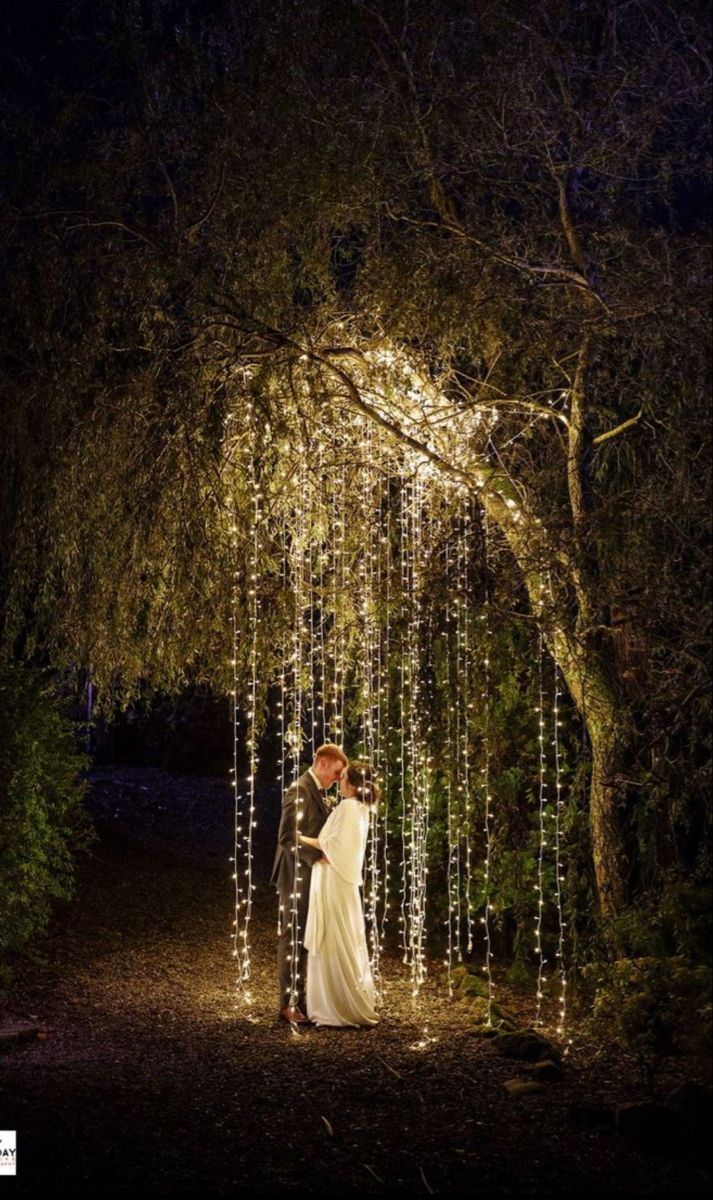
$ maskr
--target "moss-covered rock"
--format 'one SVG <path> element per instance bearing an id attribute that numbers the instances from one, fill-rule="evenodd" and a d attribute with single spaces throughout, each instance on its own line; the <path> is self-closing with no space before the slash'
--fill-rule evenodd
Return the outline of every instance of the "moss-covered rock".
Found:
<path id="1" fill-rule="evenodd" d="M 561 1057 L 560 1051 L 549 1041 L 532 1029 L 508 1031 L 501 1032 L 493 1041 L 493 1046 L 496 1053 L 505 1057 L 527 1061 L 541 1061 L 549 1058 L 558 1063 Z"/>
<path id="2" fill-rule="evenodd" d="M 462 979 L 461 988 L 465 995 L 487 998 L 489 990 L 487 981 L 480 976 L 467 970 Z"/>

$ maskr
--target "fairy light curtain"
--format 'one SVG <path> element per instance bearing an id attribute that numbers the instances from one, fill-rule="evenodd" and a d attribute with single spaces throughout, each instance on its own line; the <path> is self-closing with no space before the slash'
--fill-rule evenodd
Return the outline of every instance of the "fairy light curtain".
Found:
<path id="1" fill-rule="evenodd" d="M 492 619 L 489 589 L 489 534 L 487 516 L 472 493 L 436 472 L 425 458 L 387 437 L 366 418 L 338 406 L 323 409 L 308 433 L 300 413 L 292 413 L 280 435 L 288 440 L 277 470 L 267 448 L 275 436 L 248 404 L 234 454 L 236 511 L 251 512 L 249 532 L 232 519 L 233 591 L 232 599 L 235 826 L 234 864 L 235 910 L 232 935 L 239 1004 L 251 1006 L 250 926 L 259 741 L 269 685 L 278 684 L 277 712 L 281 751 L 274 773 L 283 790 L 303 771 L 321 741 L 335 741 L 375 765 L 383 797 L 370 825 L 365 862 L 364 906 L 371 963 L 379 1002 L 383 1000 L 381 954 L 392 935 L 410 977 L 414 1004 L 426 976 L 429 938 L 429 826 L 437 800 L 445 805 L 445 917 L 442 934 L 450 987 L 453 962 L 480 955 L 487 984 L 487 1023 L 495 996 L 492 973 L 491 872 L 493 806 L 490 741 Z M 543 637 L 538 639 L 539 820 L 540 852 L 533 918 L 538 967 L 535 1022 L 540 1023 L 546 961 L 542 943 L 542 920 L 555 913 L 557 927 L 556 969 L 560 980 L 559 1034 L 565 1031 L 565 949 L 561 863 L 562 788 L 559 743 L 561 685 L 557 665 L 548 691 Z M 308 883 L 299 867 L 289 920 L 293 947 L 301 939 L 295 894 Z M 554 891 L 544 895 L 545 860 L 554 859 Z M 270 631 L 281 630 L 268 647 L 261 634 L 270 607 Z M 241 738 L 247 748 L 248 775 L 239 776 Z M 297 955 L 293 955 L 292 987 L 296 990 Z"/>

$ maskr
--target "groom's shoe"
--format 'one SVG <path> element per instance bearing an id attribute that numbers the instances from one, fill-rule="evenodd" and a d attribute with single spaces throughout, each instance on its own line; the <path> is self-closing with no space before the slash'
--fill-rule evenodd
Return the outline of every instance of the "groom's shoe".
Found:
<path id="1" fill-rule="evenodd" d="M 285 1020 L 291 1023 L 304 1024 L 310 1023 L 309 1018 L 304 1015 L 298 1007 L 288 1006 L 280 1010 L 280 1017 Z"/>

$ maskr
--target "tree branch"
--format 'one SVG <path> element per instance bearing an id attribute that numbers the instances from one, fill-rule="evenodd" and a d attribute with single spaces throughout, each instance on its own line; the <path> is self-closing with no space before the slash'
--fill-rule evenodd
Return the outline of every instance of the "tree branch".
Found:
<path id="1" fill-rule="evenodd" d="M 211 202 L 205 214 L 196 222 L 188 226 L 182 231 L 182 235 L 191 240 L 205 222 L 209 219 L 213 212 L 221 192 L 223 186 L 225 175 L 225 159 L 221 164 L 220 176 L 217 187 Z"/>
<path id="2" fill-rule="evenodd" d="M 589 359 L 590 335 L 585 334 L 580 352 L 570 399 L 569 430 L 567 460 L 567 472 L 570 503 L 575 531 L 581 528 L 585 513 L 585 501 L 583 481 L 583 466 L 585 429 L 584 406 L 584 379 Z"/>
<path id="3" fill-rule="evenodd" d="M 633 417 L 626 420 L 619 425 L 608 431 L 597 436 L 592 439 L 592 445 L 597 446 L 617 436 L 623 432 L 637 424 L 643 413 L 643 409 L 639 409 L 641 410 Z"/>
<path id="4" fill-rule="evenodd" d="M 85 228 L 106 227 L 113 227 L 122 229 L 133 236 L 145 242 L 154 249 L 157 249 L 156 244 L 152 239 L 122 222 L 118 221 L 86 221 L 78 224 L 65 227 L 69 231 Z"/>

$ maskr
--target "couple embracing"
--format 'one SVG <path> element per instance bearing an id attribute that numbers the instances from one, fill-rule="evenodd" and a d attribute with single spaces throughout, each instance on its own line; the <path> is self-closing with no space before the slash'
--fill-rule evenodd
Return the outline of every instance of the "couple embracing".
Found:
<path id="1" fill-rule="evenodd" d="M 375 990 L 367 949 L 363 906 L 359 889 L 363 884 L 363 863 L 371 812 L 378 801 L 378 790 L 369 765 L 350 762 L 341 748 L 331 742 L 317 748 L 312 766 L 285 791 L 271 883 L 276 886 L 279 897 L 278 973 L 280 1018 L 295 1023 L 322 1026 L 374 1026 L 380 1020 L 375 1011 Z M 325 791 L 337 781 L 342 797 L 330 813 Z M 295 991 L 292 995 L 293 953 L 295 961 Z M 300 880 L 296 881 L 298 857 Z M 296 908 L 296 931 L 292 908 Z"/>

